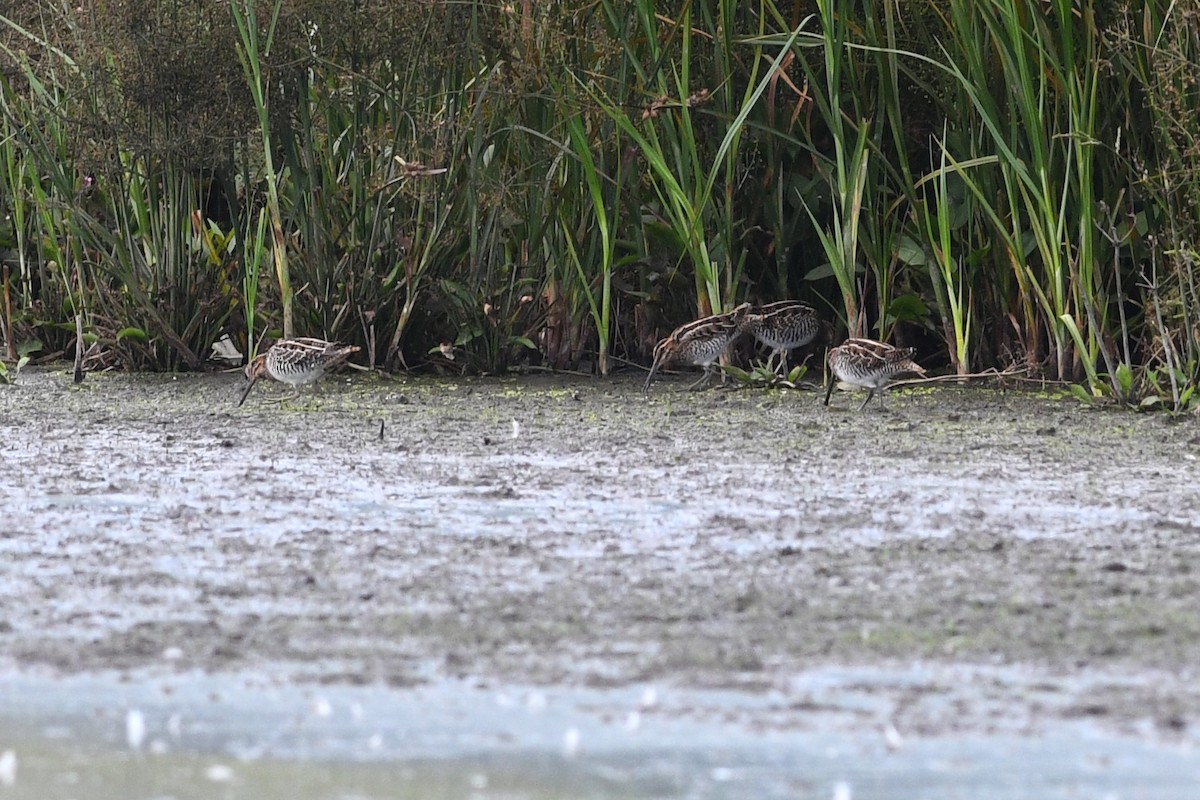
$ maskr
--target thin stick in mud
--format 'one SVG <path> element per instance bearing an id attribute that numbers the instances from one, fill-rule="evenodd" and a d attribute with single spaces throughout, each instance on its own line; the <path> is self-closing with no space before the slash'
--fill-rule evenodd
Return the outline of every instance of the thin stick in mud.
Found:
<path id="1" fill-rule="evenodd" d="M 83 342 L 83 317 L 82 313 L 77 313 L 75 319 L 76 333 L 74 371 L 73 380 L 75 384 L 80 384 L 84 380 L 85 374 L 82 367 L 84 351 Z"/>
<path id="2" fill-rule="evenodd" d="M 13 339 L 11 323 L 12 315 L 12 309 L 10 287 L 10 268 L 6 263 L 3 268 L 3 285 L 4 303 L 3 334 L 6 346 L 6 356 L 9 361 L 17 361 L 17 354 L 15 343 Z"/>

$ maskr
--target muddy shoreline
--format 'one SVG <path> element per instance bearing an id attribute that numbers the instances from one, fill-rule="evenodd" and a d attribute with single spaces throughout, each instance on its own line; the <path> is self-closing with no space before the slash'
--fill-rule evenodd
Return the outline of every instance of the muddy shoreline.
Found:
<path id="1" fill-rule="evenodd" d="M 1036 731 L 1045 720 L 1087 719 L 1110 731 L 1168 742 L 1200 740 L 1200 613 L 1200 463 L 1198 420 L 1085 408 L 1069 397 L 985 388 L 925 387 L 890 394 L 885 408 L 856 413 L 859 395 L 841 394 L 827 410 L 815 392 L 737 390 L 683 393 L 684 378 L 666 381 L 644 398 L 637 379 L 591 380 L 560 376 L 464 379 L 336 377 L 315 397 L 277 405 L 281 387 L 261 386 L 239 410 L 236 375 L 160 376 L 93 375 L 78 388 L 60 371 L 29 371 L 0 392 L 0 425 L 6 448 L 0 562 L 0 662 L 11 671 L 72 675 L 97 671 L 222 672 L 281 669 L 313 685 L 419 686 L 433 679 L 604 689 L 646 684 L 786 697 L 756 724 L 801 730 L 828 725 L 822 691 L 804 677 L 832 669 L 927 672 L 927 681 L 865 681 L 859 689 L 884 709 L 838 719 L 846 730 L 889 723 L 915 737 Z"/>

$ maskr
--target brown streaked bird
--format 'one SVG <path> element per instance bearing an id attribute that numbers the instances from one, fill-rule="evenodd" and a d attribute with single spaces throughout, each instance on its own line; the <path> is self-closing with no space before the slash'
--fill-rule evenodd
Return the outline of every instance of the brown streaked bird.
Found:
<path id="1" fill-rule="evenodd" d="M 812 343 L 823 332 L 824 324 L 813 307 L 801 302 L 788 300 L 768 304 L 754 308 L 744 319 L 744 329 L 758 341 L 772 349 L 767 364 L 770 369 L 776 356 L 780 357 L 779 365 L 772 370 L 777 372 L 781 366 L 786 370 L 788 351 Z"/>
<path id="2" fill-rule="evenodd" d="M 744 319 L 751 307 L 749 303 L 743 303 L 729 312 L 713 315 L 682 325 L 667 337 L 661 340 L 655 348 L 653 364 L 642 391 L 648 392 L 653 376 L 658 368 L 677 362 L 704 367 L 704 372 L 700 379 L 689 386 L 688 390 L 694 389 L 708 380 L 714 371 L 713 364 L 743 332 Z"/>
<path id="3" fill-rule="evenodd" d="M 351 354 L 359 350 L 359 346 L 345 345 L 314 338 L 299 337 L 277 341 L 266 353 L 257 355 L 245 368 L 246 384 L 238 404 L 242 405 L 256 382 L 265 375 L 294 387 L 299 397 L 299 386 L 313 383 L 320 379 L 326 370 L 343 362 Z"/>
<path id="4" fill-rule="evenodd" d="M 854 386 L 868 389 L 868 394 L 858 411 L 863 410 L 878 390 L 881 408 L 883 404 L 883 390 L 897 375 L 908 374 L 925 375 L 925 369 L 911 360 L 914 348 L 897 348 L 888 344 L 863 338 L 851 338 L 829 352 L 828 363 L 836 378 L 830 380 L 824 401 L 827 407 L 833 387 L 838 380 Z"/>

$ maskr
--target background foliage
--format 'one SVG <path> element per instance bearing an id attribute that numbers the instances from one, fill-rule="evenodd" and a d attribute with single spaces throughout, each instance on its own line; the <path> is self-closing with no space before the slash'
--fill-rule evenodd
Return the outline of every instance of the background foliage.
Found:
<path id="1" fill-rule="evenodd" d="M 845 332 L 917 345 L 922 363 L 960 373 L 1015 367 L 1128 403 L 1187 408 L 1200 373 L 1200 175 L 1200 1 L 1004 0 L 883 3 L 560 0 L 491 3 L 280 0 L 103 0 L 78 5 L 26 0 L 0 5 L 0 253 L 4 269 L 3 339 L 9 362 L 39 346 L 41 357 L 72 352 L 79 314 L 93 362 L 159 369 L 202 368 L 216 341 L 227 335 L 243 355 L 284 332 L 357 342 L 374 365 L 498 371 L 522 363 L 608 372 L 624 361 L 645 363 L 656 339 L 679 323 L 744 300 L 807 299 Z"/>

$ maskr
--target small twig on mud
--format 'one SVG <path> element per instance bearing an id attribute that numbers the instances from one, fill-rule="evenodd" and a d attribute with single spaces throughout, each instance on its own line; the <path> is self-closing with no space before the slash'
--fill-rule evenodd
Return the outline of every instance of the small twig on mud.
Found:
<path id="1" fill-rule="evenodd" d="M 949 382 L 965 382 L 971 380 L 979 380 L 998 379 L 1022 376 L 1029 370 L 1025 367 L 1013 367 L 1002 371 L 991 369 L 978 373 L 962 374 L 950 374 L 925 378 L 921 378 L 898 380 L 890 383 L 889 388 L 899 386 Z"/>
<path id="2" fill-rule="evenodd" d="M 522 366 L 513 367 L 509 370 L 519 374 L 529 372 L 541 372 L 562 375 L 573 375 L 581 377 L 593 378 L 596 374 L 576 370 L 556 369 L 556 368 L 539 365 L 520 365 Z M 610 354 L 609 357 L 610 361 L 618 359 Z"/>
<path id="3" fill-rule="evenodd" d="M 608 357 L 609 361 L 620 365 L 629 366 L 648 372 L 650 367 L 631 360 L 620 357 L 609 352 Z"/>
<path id="4" fill-rule="evenodd" d="M 1050 379 L 1043 377 L 1032 377 L 1019 375 L 1014 378 L 1022 382 L 1030 384 L 1036 384 L 1043 387 L 1049 386 L 1066 388 L 1072 386 L 1073 382 L 1068 380 Z"/>

